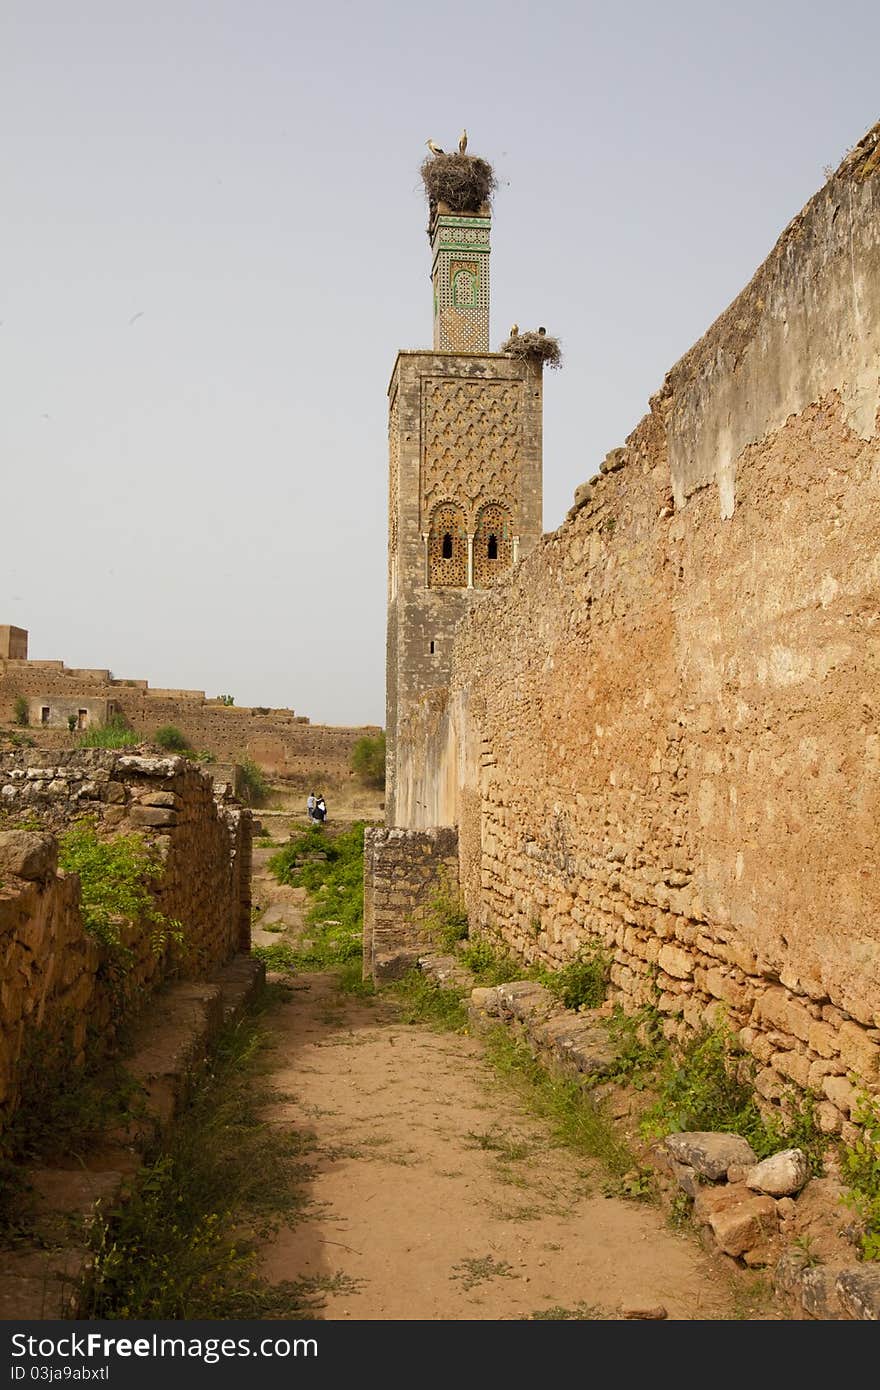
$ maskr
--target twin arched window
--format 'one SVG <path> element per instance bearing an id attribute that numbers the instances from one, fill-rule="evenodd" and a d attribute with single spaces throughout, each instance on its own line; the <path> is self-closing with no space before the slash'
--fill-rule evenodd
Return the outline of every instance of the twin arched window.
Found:
<path id="1" fill-rule="evenodd" d="M 451 502 L 442 502 L 432 512 L 428 543 L 428 587 L 468 587 L 468 535 L 466 514 L 463 508 Z M 512 519 L 508 509 L 498 504 L 485 504 L 479 512 L 473 537 L 473 565 L 472 582 L 475 587 L 486 587 L 500 573 L 510 568 L 513 562 Z"/>

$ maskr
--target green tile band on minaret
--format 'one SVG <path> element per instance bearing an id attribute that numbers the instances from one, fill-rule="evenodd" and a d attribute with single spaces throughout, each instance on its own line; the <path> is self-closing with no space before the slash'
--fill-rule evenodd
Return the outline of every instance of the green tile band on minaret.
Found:
<path id="1" fill-rule="evenodd" d="M 453 213 L 441 202 L 433 213 L 429 233 L 431 243 L 434 316 L 433 327 L 433 348 L 439 351 L 487 353 L 489 349 L 490 282 L 489 267 L 491 216 L 487 205 L 477 213 Z"/>

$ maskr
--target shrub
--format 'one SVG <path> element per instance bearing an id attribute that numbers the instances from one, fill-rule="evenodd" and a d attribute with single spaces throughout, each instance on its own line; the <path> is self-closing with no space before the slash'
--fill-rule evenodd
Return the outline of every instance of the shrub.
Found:
<path id="1" fill-rule="evenodd" d="M 536 973 L 517 959 L 496 949 L 487 938 L 477 938 L 469 941 L 460 951 L 461 961 L 481 986 L 492 986 L 523 978 L 533 978 Z"/>
<path id="2" fill-rule="evenodd" d="M 567 1008 L 576 1009 L 582 1007 L 595 1008 L 605 1000 L 610 976 L 611 959 L 604 951 L 596 948 L 582 952 L 578 958 L 557 971 L 549 972 L 542 976 L 542 982 Z"/>
<path id="3" fill-rule="evenodd" d="M 159 727 L 155 732 L 153 741 L 160 747 L 167 751 L 176 752 L 182 752 L 190 749 L 190 742 L 180 729 L 171 724 Z"/>
<path id="4" fill-rule="evenodd" d="M 81 889 L 81 912 L 86 930 L 104 944 L 121 953 L 121 925 L 123 921 L 146 921 L 153 925 L 152 946 L 158 953 L 171 937 L 180 940 L 180 924 L 168 918 L 158 908 L 150 887 L 161 872 L 161 860 L 156 850 L 135 833 L 110 840 L 99 840 L 93 821 L 80 821 L 59 837 L 59 864 L 63 870 L 79 875 Z"/>
<path id="5" fill-rule="evenodd" d="M 861 1251 L 864 1260 L 880 1261 L 880 1105 L 865 1095 L 861 1100 L 853 1116 L 855 1122 L 863 1126 L 863 1132 L 853 1145 L 844 1147 L 841 1154 L 841 1170 L 844 1179 L 851 1189 L 843 1199 L 854 1210 L 862 1224 Z"/>
<path id="6" fill-rule="evenodd" d="M 657 1101 L 645 1111 L 641 1127 L 646 1137 L 655 1138 L 673 1131 L 728 1131 L 744 1136 L 760 1159 L 794 1144 L 804 1149 L 814 1172 L 821 1170 L 822 1141 L 814 1120 L 811 1100 L 795 1112 L 788 1126 L 763 1117 L 757 1105 L 753 1088 L 754 1062 L 746 1057 L 734 1034 L 725 1023 L 696 1035 L 683 1046 L 669 1051 L 660 1071 Z"/>
<path id="7" fill-rule="evenodd" d="M 221 694 L 216 697 L 219 702 L 224 706 L 230 707 L 234 706 L 234 697 L 230 694 Z"/>
<path id="8" fill-rule="evenodd" d="M 87 747 L 117 748 L 135 745 L 140 741 L 138 735 L 121 715 L 116 715 L 104 724 L 95 725 L 82 733 L 77 740 L 77 747 Z"/>
<path id="9" fill-rule="evenodd" d="M 29 725 L 29 715 L 27 699 L 23 696 L 19 695 L 15 700 L 14 705 L 14 721 L 16 725 L 25 726 Z"/>
<path id="10" fill-rule="evenodd" d="M 67 724 L 69 732 L 73 733 L 76 729 L 78 720 L 76 714 L 69 714 L 67 717 Z"/>
<path id="11" fill-rule="evenodd" d="M 352 749 L 350 766 L 353 772 L 364 784 L 382 789 L 385 785 L 386 765 L 386 737 L 383 730 L 376 738 L 365 736 L 357 740 Z"/>
<path id="12" fill-rule="evenodd" d="M 253 760 L 246 758 L 241 761 L 240 765 L 242 776 L 241 780 L 244 797 L 248 804 L 252 806 L 259 806 L 265 801 L 269 791 L 269 785 L 261 769 Z"/>

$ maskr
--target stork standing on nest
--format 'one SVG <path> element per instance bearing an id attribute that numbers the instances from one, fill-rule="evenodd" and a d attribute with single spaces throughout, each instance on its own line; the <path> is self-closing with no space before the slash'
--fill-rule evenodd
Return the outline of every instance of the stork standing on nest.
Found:
<path id="1" fill-rule="evenodd" d="M 436 157 L 445 154 L 444 150 L 435 143 L 432 139 L 428 139 L 426 143 L 432 154 Z"/>
<path id="2" fill-rule="evenodd" d="M 464 128 L 460 137 L 458 148 L 460 154 L 464 155 L 466 153 L 468 140 L 466 128 L 465 130 Z"/>

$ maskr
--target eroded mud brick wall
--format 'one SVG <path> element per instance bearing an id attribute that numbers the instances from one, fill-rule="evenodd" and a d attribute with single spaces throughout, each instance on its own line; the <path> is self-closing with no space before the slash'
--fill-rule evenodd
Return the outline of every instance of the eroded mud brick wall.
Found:
<path id="1" fill-rule="evenodd" d="M 29 1056 L 38 1035 L 58 1041 L 61 1055 L 74 1063 L 83 1059 L 88 1029 L 96 1046 L 111 1039 L 121 1011 L 108 982 L 106 950 L 85 929 L 80 912 L 79 878 L 57 872 L 57 835 L 83 816 L 94 822 L 100 836 L 139 832 L 158 849 L 163 865 L 155 896 L 160 912 L 181 924 L 185 944 L 168 943 L 156 951 L 154 922 L 126 923 L 121 936 L 129 954 L 124 973 L 127 1003 L 142 1003 L 165 978 L 198 978 L 250 946 L 251 812 L 235 804 L 214 801 L 210 776 L 180 757 L 144 758 L 101 750 L 62 753 L 48 766 L 36 750 L 0 755 L 0 805 L 4 813 L 0 830 L 0 1108 L 15 1104 L 21 1059 Z"/>
<path id="2" fill-rule="evenodd" d="M 451 828 L 411 831 L 397 828 L 369 827 L 365 830 L 364 917 L 364 976 L 383 980 L 397 974 L 430 944 L 426 921 L 438 892 L 456 893 L 458 888 L 457 833 Z"/>
<path id="3" fill-rule="evenodd" d="M 880 886 L 877 831 L 880 804 L 880 126 L 861 143 L 787 230 L 748 287 L 667 377 L 644 420 L 578 495 L 566 523 L 472 609 L 457 631 L 450 700 L 443 711 L 427 706 L 408 725 L 413 801 L 434 801 L 441 822 L 459 822 L 462 880 L 473 924 L 501 937 L 527 958 L 561 964 L 595 941 L 614 952 L 613 988 L 628 1007 L 654 1002 L 676 1028 L 696 1028 L 722 1005 L 761 1065 L 757 1086 L 769 1102 L 795 1084 L 820 1095 L 820 1121 L 830 1132 L 849 1124 L 856 1085 L 878 1086 L 880 1055 Z"/>
<path id="4" fill-rule="evenodd" d="M 69 741 L 67 719 L 83 708 L 87 713 L 86 724 L 102 723 L 114 713 L 121 714 L 145 741 L 151 740 L 158 728 L 171 724 L 180 730 L 197 750 L 210 751 L 219 762 L 251 759 L 271 776 L 301 778 L 323 774 L 324 781 L 345 782 L 351 777 L 351 752 L 356 741 L 364 736 L 376 737 L 379 727 L 342 727 L 315 725 L 292 710 L 226 706 L 206 697 L 203 691 L 151 689 L 146 681 L 113 679 L 109 670 L 66 667 L 62 661 L 30 661 L 25 657 L 4 657 L 4 644 L 12 651 L 27 651 L 27 633 L 23 642 L 0 641 L 0 722 L 12 722 L 18 697 L 23 697 L 28 705 L 30 735 L 53 746 Z M 43 709 L 47 709 L 48 727 L 41 724 Z M 0 634 L 19 630 L 0 628 Z"/>

